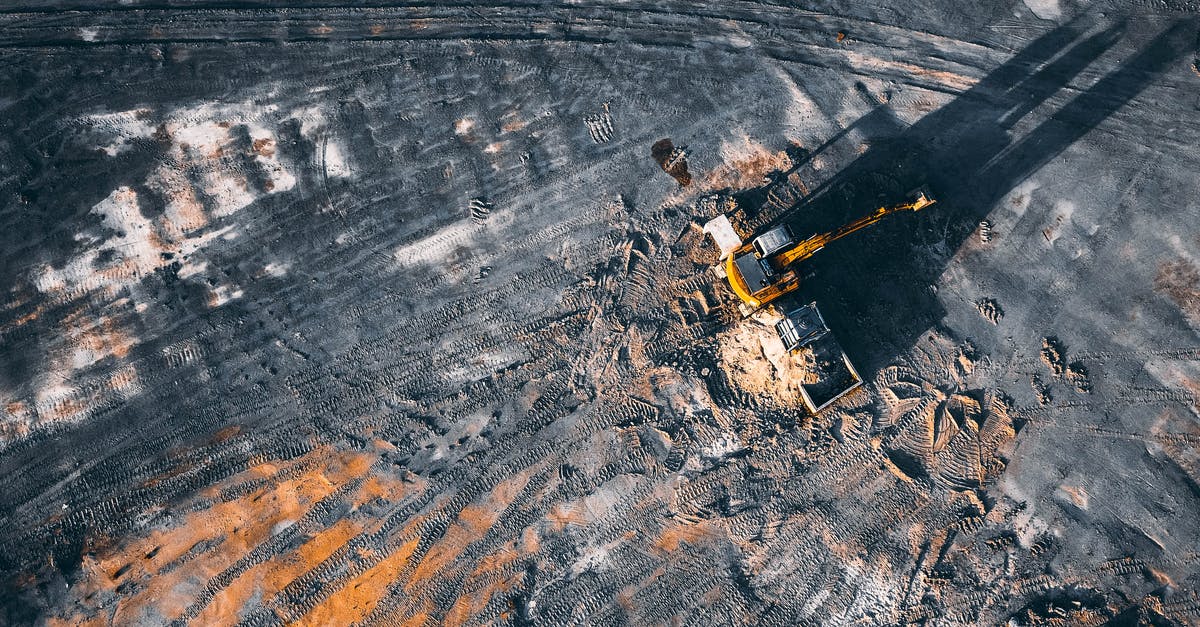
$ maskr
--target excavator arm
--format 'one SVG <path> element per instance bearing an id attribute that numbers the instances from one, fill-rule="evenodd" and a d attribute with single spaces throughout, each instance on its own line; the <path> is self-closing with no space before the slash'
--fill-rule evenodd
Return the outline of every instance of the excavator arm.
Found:
<path id="1" fill-rule="evenodd" d="M 775 261 L 778 266 L 783 267 L 810 257 L 829 243 L 877 223 L 890 214 L 906 211 L 917 211 L 934 203 L 925 192 L 921 190 L 914 199 L 908 202 L 879 208 L 870 214 L 847 224 L 831 232 L 815 235 L 778 254 Z"/>

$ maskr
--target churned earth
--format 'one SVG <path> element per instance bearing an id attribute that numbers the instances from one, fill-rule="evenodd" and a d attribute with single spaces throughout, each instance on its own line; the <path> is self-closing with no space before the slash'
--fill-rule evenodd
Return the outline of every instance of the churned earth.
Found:
<path id="1" fill-rule="evenodd" d="M 1187 625 L 1200 623 L 1200 336 L 1200 5 L 1189 0 L 849 3 L 578 1 L 570 3 L 60 0 L 0 9 L 0 624 L 22 625 L 333 625 L 338 624 Z M 731 292 L 710 270 L 718 253 L 701 226 L 726 213 L 743 236 L 782 222 L 802 236 L 837 227 L 924 184 L 939 202 L 834 243 L 807 262 L 795 305 L 814 301 L 866 383 L 816 417 L 804 410 L 797 385 L 811 375 L 811 355 L 785 353 L 767 312 L 743 320 Z"/>

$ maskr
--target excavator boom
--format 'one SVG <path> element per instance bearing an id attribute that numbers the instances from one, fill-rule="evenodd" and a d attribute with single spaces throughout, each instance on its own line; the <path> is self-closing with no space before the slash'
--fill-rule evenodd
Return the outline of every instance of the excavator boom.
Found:
<path id="1" fill-rule="evenodd" d="M 776 263 L 782 267 L 808 258 L 828 244 L 834 241 L 877 223 L 890 214 L 906 211 L 917 211 L 934 202 L 923 193 L 918 199 L 910 202 L 877 208 L 874 212 L 847 224 L 833 231 L 813 236 L 801 242 L 795 246 L 779 254 Z"/>

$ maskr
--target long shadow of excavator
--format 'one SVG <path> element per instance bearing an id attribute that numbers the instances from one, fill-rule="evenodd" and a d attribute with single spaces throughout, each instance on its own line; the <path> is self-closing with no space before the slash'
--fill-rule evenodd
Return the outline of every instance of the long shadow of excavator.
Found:
<path id="1" fill-rule="evenodd" d="M 870 149 L 814 191 L 783 219 L 798 237 L 829 230 L 884 204 L 899 201 L 905 192 L 927 184 L 939 202 L 919 213 L 894 216 L 851 240 L 837 242 L 804 263 L 806 277 L 799 291 L 780 306 L 815 300 L 863 375 L 870 377 L 942 318 L 945 312 L 930 288 L 958 249 L 994 206 L 1011 190 L 1139 94 L 1166 67 L 1191 50 L 1197 33 L 1193 21 L 1178 21 L 1104 77 L 1044 119 L 1020 139 L 1013 141 L 1012 127 L 1069 84 L 1071 80 L 1119 41 L 1125 29 L 1121 23 L 1097 31 L 1078 24 L 1065 25 L 1045 34 L 946 106 L 905 127 L 884 104 L 856 124 L 867 137 Z M 763 197 L 764 189 L 746 195 Z"/>

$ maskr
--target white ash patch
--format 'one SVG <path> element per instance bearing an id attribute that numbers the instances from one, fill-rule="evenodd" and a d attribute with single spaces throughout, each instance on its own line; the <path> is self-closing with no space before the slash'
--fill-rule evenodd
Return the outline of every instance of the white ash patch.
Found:
<path id="1" fill-rule="evenodd" d="M 735 434 L 725 433 L 710 444 L 700 449 L 700 455 L 704 458 L 714 462 L 718 462 L 744 449 L 745 445 Z"/>
<path id="2" fill-rule="evenodd" d="M 231 284 L 221 284 L 208 291 L 208 305 L 211 307 L 219 307 L 234 300 L 239 299 L 243 296 L 243 290 Z"/>
<path id="3" fill-rule="evenodd" d="M 285 276 L 290 269 L 290 264 L 277 262 L 271 262 L 263 267 L 262 271 L 264 275 L 277 278 Z"/>
<path id="4" fill-rule="evenodd" d="M 608 547 L 593 546 L 584 551 L 571 566 L 569 576 L 572 580 L 586 572 L 600 572 L 607 569 L 608 562 L 609 562 Z"/>
<path id="5" fill-rule="evenodd" d="M 130 142 L 151 137 L 155 130 L 150 118 L 151 110 L 144 108 L 125 111 L 87 116 L 79 120 L 83 125 L 104 138 L 106 142 L 97 147 L 111 157 L 115 156 L 129 149 Z"/>
<path id="6" fill-rule="evenodd" d="M 327 176 L 342 178 L 347 178 L 351 176 L 352 171 L 340 147 L 336 143 L 330 142 L 326 142 L 323 146 L 323 160 L 324 170 Z"/>
<path id="7" fill-rule="evenodd" d="M 427 265 L 438 266 L 443 265 L 448 257 L 458 248 L 470 248 L 475 244 L 480 227 L 470 222 L 456 222 L 441 229 L 429 237 L 396 248 L 393 252 L 393 256 L 402 267 L 410 267 L 416 265 Z"/>
<path id="8" fill-rule="evenodd" d="M 350 178 L 353 174 L 353 168 L 346 156 L 347 152 L 336 138 L 329 133 L 330 123 L 328 117 L 323 109 L 313 106 L 292 111 L 290 117 L 300 121 L 300 134 L 318 147 L 321 163 L 325 176 L 337 178 Z"/>
<path id="9" fill-rule="evenodd" d="M 1009 215 L 1013 218 L 1014 223 L 1024 215 L 1031 205 L 1034 192 L 1042 186 L 1038 181 L 1032 179 L 1028 179 L 1015 187 L 1005 196 L 1000 206 L 1004 208 Z"/>
<path id="10" fill-rule="evenodd" d="M 453 126 L 453 129 L 456 135 L 463 136 L 469 134 L 473 129 L 475 125 L 474 120 L 467 118 L 463 118 L 456 121 Z"/>
<path id="11" fill-rule="evenodd" d="M 1022 0 L 1026 7 L 1037 17 L 1044 20 L 1056 20 L 1062 17 L 1062 8 L 1058 0 Z"/>

